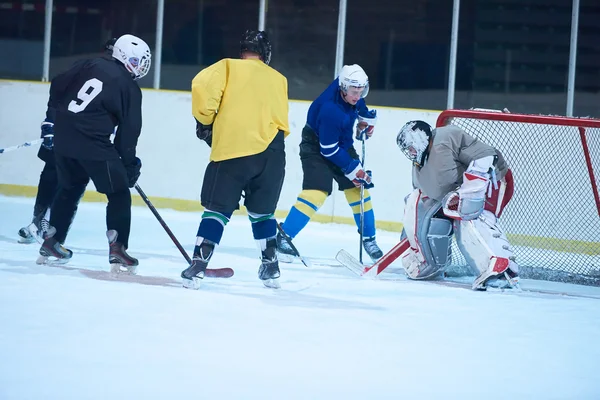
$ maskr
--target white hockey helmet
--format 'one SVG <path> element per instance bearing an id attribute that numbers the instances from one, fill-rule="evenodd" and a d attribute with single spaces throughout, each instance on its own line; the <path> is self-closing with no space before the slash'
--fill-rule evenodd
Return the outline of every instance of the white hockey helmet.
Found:
<path id="1" fill-rule="evenodd" d="M 364 70 L 357 64 L 351 65 L 344 65 L 339 75 L 339 86 L 342 91 L 346 94 L 350 87 L 364 88 L 361 97 L 364 98 L 366 97 L 369 91 L 369 82 L 368 77 Z"/>
<path id="2" fill-rule="evenodd" d="M 428 123 L 418 120 L 407 122 L 401 129 L 397 136 L 396 141 L 398 146 L 408 159 L 416 165 L 422 167 L 424 164 L 430 140 L 432 137 L 432 132 L 431 127 Z"/>
<path id="3" fill-rule="evenodd" d="M 135 36 L 129 34 L 125 34 L 117 39 L 113 46 L 112 56 L 123 64 L 132 75 L 134 80 L 140 79 L 147 75 L 150 69 L 151 63 L 151 53 L 148 45 L 141 39 Z"/>

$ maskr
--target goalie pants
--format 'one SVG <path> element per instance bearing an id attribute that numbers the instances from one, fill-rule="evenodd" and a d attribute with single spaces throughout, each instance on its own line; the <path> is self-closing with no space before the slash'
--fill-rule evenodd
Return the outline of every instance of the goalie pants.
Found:
<path id="1" fill-rule="evenodd" d="M 55 238 L 61 243 L 65 241 L 70 227 L 76 213 L 79 202 L 85 191 L 86 187 L 91 179 L 95 186 L 97 191 L 106 195 L 108 199 L 106 211 L 106 222 L 107 230 L 115 229 L 118 233 L 118 240 L 127 250 L 131 221 L 131 197 L 127 173 L 121 159 L 103 160 L 80 160 L 55 154 L 59 185 L 59 189 L 51 209 L 50 224 L 56 228 Z"/>

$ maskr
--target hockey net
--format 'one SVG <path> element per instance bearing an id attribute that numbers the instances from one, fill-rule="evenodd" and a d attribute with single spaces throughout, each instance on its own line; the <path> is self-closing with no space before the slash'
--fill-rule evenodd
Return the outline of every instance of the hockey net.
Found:
<path id="1" fill-rule="evenodd" d="M 471 110 L 448 110 L 441 113 L 437 121 L 437 127 L 451 124 L 461 127 L 469 134 L 497 148 L 504 156 L 513 172 L 515 181 L 515 194 L 503 213 L 500 221 L 515 251 L 522 277 L 529 278 L 598 285 L 600 281 L 600 120 Z M 454 242 L 452 252 L 453 256 L 451 272 L 461 274 L 467 271 L 465 261 Z"/>

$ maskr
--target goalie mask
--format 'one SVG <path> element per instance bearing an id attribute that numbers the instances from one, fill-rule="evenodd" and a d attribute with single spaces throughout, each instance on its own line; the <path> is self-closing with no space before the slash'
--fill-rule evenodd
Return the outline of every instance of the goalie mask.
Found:
<path id="1" fill-rule="evenodd" d="M 348 94 L 348 91 L 352 88 L 357 88 L 361 90 L 360 97 L 365 98 L 369 91 L 369 82 L 368 77 L 364 70 L 357 64 L 347 65 L 343 66 L 339 76 L 339 86 L 341 90 L 344 94 Z"/>
<path id="2" fill-rule="evenodd" d="M 429 143 L 432 136 L 431 126 L 425 122 L 416 120 L 418 121 L 410 121 L 403 126 L 397 136 L 396 141 L 399 148 L 414 165 L 421 167 L 424 165 L 427 156 Z"/>
<path id="3" fill-rule="evenodd" d="M 147 44 L 141 39 L 135 36 L 129 34 L 125 34 L 117 39 L 113 46 L 112 57 L 122 63 L 131 74 L 134 80 L 138 80 L 146 76 L 150 69 L 151 63 L 151 53 Z"/>
<path id="4" fill-rule="evenodd" d="M 258 54 L 263 62 L 269 66 L 271 59 L 271 53 L 272 47 L 267 35 L 266 31 L 261 31 L 247 30 L 242 36 L 240 43 L 240 54 L 246 52 L 252 52 Z"/>

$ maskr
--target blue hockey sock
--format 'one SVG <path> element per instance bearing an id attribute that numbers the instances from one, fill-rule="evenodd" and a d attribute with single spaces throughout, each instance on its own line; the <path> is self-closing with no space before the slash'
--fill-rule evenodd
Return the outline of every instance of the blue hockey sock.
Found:
<path id="1" fill-rule="evenodd" d="M 275 237 L 277 232 L 276 222 L 274 218 L 274 214 L 258 214 L 248 211 L 248 215 L 252 225 L 252 229 L 254 238 L 256 240 L 266 239 Z"/>
<path id="2" fill-rule="evenodd" d="M 210 241 L 216 244 L 219 244 L 222 237 L 225 225 L 228 223 L 232 213 L 227 214 L 216 212 L 209 210 L 205 210 L 197 232 L 197 237 L 201 237 Z"/>

